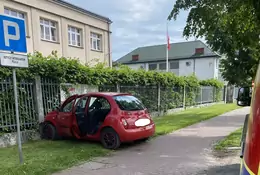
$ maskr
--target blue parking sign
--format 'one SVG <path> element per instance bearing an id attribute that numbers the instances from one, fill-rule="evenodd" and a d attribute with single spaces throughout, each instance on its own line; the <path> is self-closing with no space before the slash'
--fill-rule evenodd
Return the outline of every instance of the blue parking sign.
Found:
<path id="1" fill-rule="evenodd" d="M 2 15 L 0 15 L 0 50 L 8 51 L 13 52 L 27 53 L 26 36 L 25 24 L 24 20 L 11 17 Z"/>

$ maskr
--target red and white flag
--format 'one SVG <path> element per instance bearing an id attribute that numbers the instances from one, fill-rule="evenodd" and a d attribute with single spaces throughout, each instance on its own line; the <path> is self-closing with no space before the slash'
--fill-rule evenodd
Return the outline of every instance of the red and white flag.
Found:
<path id="1" fill-rule="evenodd" d="M 167 41 L 167 48 L 169 51 L 171 47 L 170 42 L 170 38 L 168 30 L 168 20 L 167 23 L 167 32 L 166 33 L 167 37 L 166 35 Z"/>
<path id="2" fill-rule="evenodd" d="M 169 51 L 171 47 L 170 42 L 170 38 L 168 32 L 167 33 L 167 47 Z"/>

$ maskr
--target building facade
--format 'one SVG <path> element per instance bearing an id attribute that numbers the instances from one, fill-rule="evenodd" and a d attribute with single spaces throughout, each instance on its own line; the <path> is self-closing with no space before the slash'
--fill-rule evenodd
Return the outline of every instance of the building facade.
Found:
<path id="1" fill-rule="evenodd" d="M 86 10 L 61 0 L 0 0 L 0 14 L 2 14 L 25 20 L 27 43 L 27 49 L 29 53 L 36 51 L 41 52 L 44 56 L 50 55 L 53 51 L 57 51 L 58 55 L 70 58 L 78 58 L 82 64 L 94 65 L 98 63 L 104 63 L 108 66 L 112 66 L 111 50 L 110 43 L 110 26 L 112 22 L 110 19 Z"/>
<path id="2" fill-rule="evenodd" d="M 186 76 L 194 74 L 201 80 L 209 79 L 214 78 L 223 81 L 219 69 L 219 65 L 221 56 L 210 49 L 201 41 L 197 40 L 197 41 L 174 43 L 171 44 L 171 48 L 169 51 L 169 57 L 168 70 L 173 73 L 179 76 Z M 154 46 L 141 47 L 134 50 L 116 61 L 115 63 L 123 64 L 128 66 L 133 69 L 140 69 L 162 71 L 166 71 L 166 45 L 158 45 Z"/>

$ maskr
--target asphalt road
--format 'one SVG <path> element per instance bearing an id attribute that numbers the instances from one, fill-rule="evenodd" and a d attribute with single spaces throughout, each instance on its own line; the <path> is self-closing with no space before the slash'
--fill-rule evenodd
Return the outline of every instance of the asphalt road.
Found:
<path id="1" fill-rule="evenodd" d="M 220 161 L 211 154 L 211 150 L 212 144 L 226 136 L 231 132 L 234 131 L 243 125 L 245 115 L 249 112 L 249 108 L 243 108 L 225 114 L 220 116 L 180 130 L 168 135 L 159 137 L 146 143 L 130 146 L 114 153 L 112 156 L 103 158 L 98 158 L 90 162 L 84 164 L 56 174 L 57 175 L 199 175 L 208 174 L 206 175 L 239 174 L 237 173 L 239 166 L 237 160 L 232 159 Z"/>

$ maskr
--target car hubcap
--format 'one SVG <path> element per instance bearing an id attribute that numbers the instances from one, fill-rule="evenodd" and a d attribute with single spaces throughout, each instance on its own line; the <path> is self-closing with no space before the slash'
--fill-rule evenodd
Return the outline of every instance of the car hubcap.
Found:
<path id="1" fill-rule="evenodd" d="M 111 133 L 106 133 L 104 136 L 104 140 L 105 144 L 109 147 L 113 147 L 115 145 L 116 139 L 115 141 L 115 136 Z"/>

